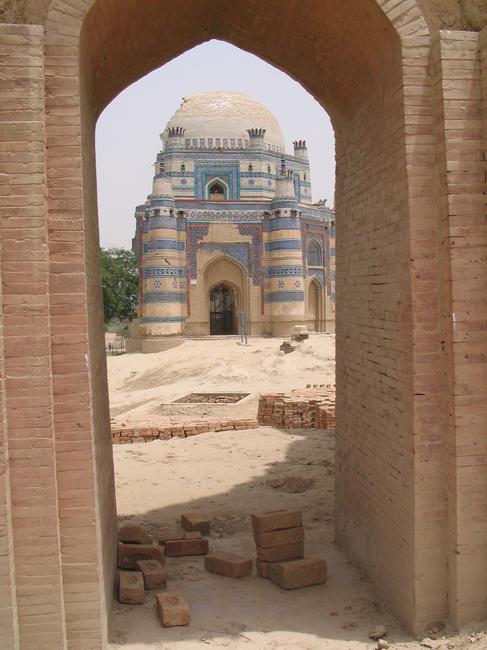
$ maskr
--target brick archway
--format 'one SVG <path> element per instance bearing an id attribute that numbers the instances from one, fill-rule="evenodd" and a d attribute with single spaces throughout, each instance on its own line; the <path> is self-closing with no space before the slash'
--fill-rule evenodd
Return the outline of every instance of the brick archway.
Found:
<path id="1" fill-rule="evenodd" d="M 442 111 L 441 80 L 430 77 L 430 62 L 441 55 L 414 0 L 355 0 L 353 9 L 337 7 L 337 2 L 309 0 L 306 13 L 298 2 L 244 0 L 238 4 L 219 0 L 167 2 L 149 0 L 143 13 L 135 0 L 88 0 L 52 0 L 45 26 L 20 26 L 8 42 L 17 57 L 27 43 L 33 54 L 27 84 L 29 99 L 19 109 L 25 121 L 36 125 L 30 153 L 35 166 L 47 150 L 46 169 L 24 193 L 31 202 L 2 223 L 2 272 L 4 279 L 28 262 L 36 287 L 3 285 L 5 374 L 22 377 L 22 389 L 37 399 L 37 410 L 18 417 L 19 403 L 8 395 L 2 411 L 11 454 L 26 427 L 39 432 L 42 461 L 49 469 L 44 477 L 42 509 L 51 526 L 44 534 L 51 551 L 42 590 L 26 590 L 24 585 L 31 566 L 25 559 L 24 545 L 35 535 L 23 520 L 21 507 L 14 499 L 6 523 L 11 590 L 4 609 L 10 613 L 12 639 L 20 629 L 20 647 L 29 648 L 45 637 L 48 648 L 101 648 L 106 640 L 106 611 L 110 608 L 114 562 L 115 509 L 99 287 L 94 140 L 96 118 L 107 103 L 128 84 L 187 49 L 210 38 L 224 39 L 278 66 L 303 84 L 331 114 L 337 141 L 337 539 L 364 566 L 379 592 L 409 629 L 420 630 L 427 622 L 448 617 L 461 623 L 485 613 L 484 581 L 465 587 L 466 572 L 454 552 L 459 539 L 457 471 L 448 466 L 447 458 L 455 449 L 455 438 L 446 434 L 452 409 L 446 386 L 452 361 L 448 315 L 452 312 L 450 289 L 442 290 L 439 280 L 443 272 L 449 273 L 448 226 L 442 225 L 439 151 L 443 144 L 435 123 Z M 10 327 L 23 327 L 26 304 L 41 334 L 35 339 L 35 359 L 39 360 L 39 372 L 21 373 L 23 357 Z M 24 472 L 34 464 L 12 462 L 4 494 L 14 493 L 20 480 L 31 490 L 39 483 Z M 49 592 L 46 623 L 31 629 L 27 623 L 29 606 L 44 603 Z M 29 256 L 14 241 L 22 225 L 28 224 Z"/>

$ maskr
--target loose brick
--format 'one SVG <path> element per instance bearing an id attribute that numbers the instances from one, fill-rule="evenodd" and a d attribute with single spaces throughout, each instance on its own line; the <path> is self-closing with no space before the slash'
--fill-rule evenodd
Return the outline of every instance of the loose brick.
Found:
<path id="1" fill-rule="evenodd" d="M 204 534 L 208 534 L 210 530 L 210 520 L 206 515 L 196 512 L 190 513 L 185 513 L 181 515 L 181 522 L 184 530 L 189 532 L 198 531 Z"/>
<path id="2" fill-rule="evenodd" d="M 135 571 L 119 571 L 119 602 L 127 604 L 142 604 L 145 599 L 144 580 L 141 572 Z"/>
<path id="3" fill-rule="evenodd" d="M 138 560 L 136 563 L 138 569 L 142 572 L 145 589 L 151 589 L 166 588 L 167 580 L 166 574 L 162 565 L 158 560 Z"/>
<path id="4" fill-rule="evenodd" d="M 239 578 L 249 575 L 252 571 L 252 559 L 237 554 L 226 552 L 217 552 L 209 554 L 205 558 L 205 567 L 208 571 L 233 578 Z"/>
<path id="5" fill-rule="evenodd" d="M 262 548 L 257 545 L 257 559 L 268 562 L 280 562 L 280 561 L 303 557 L 304 555 L 304 543 L 299 541 L 298 543 L 270 548 Z"/>
<path id="6" fill-rule="evenodd" d="M 304 527 L 298 527 L 260 533 L 254 533 L 254 538 L 256 545 L 264 548 L 268 548 L 292 544 L 304 541 Z"/>
<path id="7" fill-rule="evenodd" d="M 183 540 L 185 535 L 184 532 L 164 529 L 157 533 L 156 538 L 160 545 L 165 545 L 167 541 L 174 540 Z"/>
<path id="8" fill-rule="evenodd" d="M 118 551 L 118 566 L 122 569 L 137 569 L 137 560 L 158 560 L 161 564 L 165 564 L 165 556 L 164 549 L 159 546 L 135 544 L 119 544 Z"/>
<path id="9" fill-rule="evenodd" d="M 184 537 L 184 539 L 201 539 L 202 537 L 202 533 L 198 531 L 194 531 L 190 532 L 185 532 Z"/>
<path id="10" fill-rule="evenodd" d="M 180 592 L 163 592 L 156 594 L 157 609 L 160 619 L 161 625 L 165 627 L 180 626 L 188 625 L 190 622 L 190 610 L 188 604 Z"/>
<path id="11" fill-rule="evenodd" d="M 253 514 L 251 516 L 252 526 L 254 534 L 268 532 L 283 529 L 299 527 L 303 526 L 302 517 L 302 511 L 297 511 L 277 510 L 263 513 Z"/>
<path id="12" fill-rule="evenodd" d="M 202 555 L 209 553 L 209 544 L 207 539 L 199 539 L 167 540 L 165 547 L 167 556 L 179 556 Z"/>
<path id="13" fill-rule="evenodd" d="M 269 568 L 269 578 L 276 584 L 285 589 L 296 589 L 325 583 L 327 576 L 327 568 L 325 560 L 317 558 L 304 558 L 271 564 Z"/>
<path id="14" fill-rule="evenodd" d="M 260 577 L 265 578 L 269 578 L 269 574 L 270 568 L 271 563 L 269 562 L 263 561 L 256 559 L 256 567 L 257 573 Z"/>
<path id="15" fill-rule="evenodd" d="M 140 526 L 136 525 L 129 524 L 124 526 L 120 528 L 119 533 L 119 541 L 123 543 L 136 544 L 151 544 L 152 540 L 145 532 Z"/>

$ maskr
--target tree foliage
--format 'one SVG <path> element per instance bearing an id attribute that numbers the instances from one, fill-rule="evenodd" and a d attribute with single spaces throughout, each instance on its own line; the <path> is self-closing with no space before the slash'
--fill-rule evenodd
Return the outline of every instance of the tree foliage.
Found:
<path id="1" fill-rule="evenodd" d="M 101 249 L 101 271 L 105 322 L 115 319 L 122 321 L 132 320 L 136 314 L 136 309 L 138 301 L 138 276 L 135 256 L 133 252 L 122 248 Z"/>

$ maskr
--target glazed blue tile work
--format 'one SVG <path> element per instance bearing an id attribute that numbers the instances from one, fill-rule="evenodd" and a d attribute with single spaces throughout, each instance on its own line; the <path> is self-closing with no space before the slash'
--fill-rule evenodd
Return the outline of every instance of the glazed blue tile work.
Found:
<path id="1" fill-rule="evenodd" d="M 191 280 L 197 280 L 197 242 L 209 234 L 209 226 L 204 225 L 198 226 L 191 225 L 187 227 L 186 234 L 187 238 L 188 258 L 188 275 Z"/>
<path id="2" fill-rule="evenodd" d="M 159 266 L 147 268 L 143 269 L 143 277 L 146 278 L 158 276 L 167 277 L 184 277 L 186 272 L 184 267 L 178 266 L 167 265 L 165 266 Z"/>
<path id="3" fill-rule="evenodd" d="M 265 219 L 263 224 L 264 232 L 271 232 L 281 230 L 300 230 L 300 221 L 298 217 L 276 217 Z"/>
<path id="4" fill-rule="evenodd" d="M 159 240 L 154 240 L 150 242 L 144 244 L 144 253 L 153 251 L 158 250 L 170 250 L 185 251 L 185 242 L 172 239 L 161 239 Z"/>
<path id="5" fill-rule="evenodd" d="M 199 244 L 199 249 L 211 252 L 220 252 L 232 258 L 242 266 L 247 273 L 249 272 L 249 245 L 245 243 L 209 243 L 203 242 Z"/>
<path id="6" fill-rule="evenodd" d="M 144 292 L 143 297 L 144 303 L 186 303 L 186 292 L 170 291 L 165 291 L 163 292 Z"/>
<path id="7" fill-rule="evenodd" d="M 288 250 L 301 250 L 301 239 L 283 239 L 265 243 L 265 250 L 269 252 L 275 251 Z"/>
<path id="8" fill-rule="evenodd" d="M 266 267 L 265 272 L 265 277 L 297 276 L 303 277 L 303 265 L 280 265 L 278 266 L 272 266 Z"/>
<path id="9" fill-rule="evenodd" d="M 140 323 L 171 323 L 184 322 L 187 318 L 184 316 L 160 316 L 162 317 L 154 316 L 145 316 L 140 319 Z"/>
<path id="10" fill-rule="evenodd" d="M 264 303 L 290 302 L 299 302 L 304 301 L 304 291 L 298 291 L 282 291 L 266 292 L 264 298 Z"/>
<path id="11" fill-rule="evenodd" d="M 252 238 L 251 243 L 251 249 L 252 277 L 254 286 L 260 286 L 262 279 L 261 261 L 262 247 L 262 231 L 260 225 L 254 225 L 247 224 L 243 225 L 239 225 L 238 228 L 239 234 L 243 236 L 249 236 Z"/>
<path id="12" fill-rule="evenodd" d="M 160 229 L 177 229 L 177 218 L 173 216 L 164 216 L 153 216 L 149 217 L 145 223 L 147 224 L 147 230 Z"/>

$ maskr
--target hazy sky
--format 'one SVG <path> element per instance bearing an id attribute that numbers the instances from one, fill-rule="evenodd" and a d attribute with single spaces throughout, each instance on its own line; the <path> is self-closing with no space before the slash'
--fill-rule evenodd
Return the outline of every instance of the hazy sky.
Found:
<path id="1" fill-rule="evenodd" d="M 144 202 L 152 187 L 153 164 L 161 145 L 159 135 L 183 98 L 202 91 L 240 91 L 250 95 L 267 106 L 277 119 L 282 129 L 288 154 L 293 152 L 292 140 L 304 138 L 307 142 L 311 168 L 313 199 L 328 198 L 328 205 L 333 206 L 334 182 L 334 135 L 328 116 L 310 94 L 288 76 L 260 59 L 224 42 L 212 40 L 187 52 L 128 87 L 104 111 L 97 122 L 96 139 L 99 216 L 101 245 L 130 247 L 135 224 L 134 215 L 135 206 Z"/>

